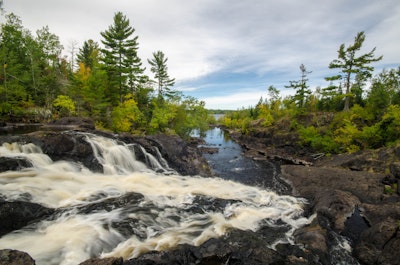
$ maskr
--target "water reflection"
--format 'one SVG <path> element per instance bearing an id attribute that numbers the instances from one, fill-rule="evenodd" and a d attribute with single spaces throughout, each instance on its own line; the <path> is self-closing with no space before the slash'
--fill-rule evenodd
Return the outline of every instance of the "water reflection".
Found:
<path id="1" fill-rule="evenodd" d="M 218 152 L 211 154 L 203 154 L 212 168 L 215 175 L 225 179 L 237 181 L 249 185 L 253 185 L 272 188 L 274 184 L 276 175 L 276 165 L 268 161 L 255 161 L 242 155 L 242 149 L 240 145 L 231 140 L 228 133 L 217 127 L 207 131 L 205 136 L 203 137 L 206 142 L 206 147 L 218 148 Z"/>

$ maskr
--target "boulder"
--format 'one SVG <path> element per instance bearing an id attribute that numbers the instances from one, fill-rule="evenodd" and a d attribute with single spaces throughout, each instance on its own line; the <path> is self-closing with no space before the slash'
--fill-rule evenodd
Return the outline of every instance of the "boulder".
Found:
<path id="1" fill-rule="evenodd" d="M 92 258 L 94 259 L 90 259 L 79 264 L 80 265 L 123 265 L 123 259 L 121 258 L 104 258 L 106 259 Z"/>
<path id="2" fill-rule="evenodd" d="M 211 176 L 211 170 L 205 158 L 203 157 L 201 152 L 195 144 L 190 144 L 178 136 L 174 135 L 159 134 L 144 137 L 125 134 L 117 135 L 118 139 L 126 143 L 135 143 L 139 144 L 149 153 L 156 157 L 160 155 L 168 162 L 168 165 L 182 175 L 200 175 L 206 177 Z"/>
<path id="3" fill-rule="evenodd" d="M 324 216 L 328 218 L 333 229 L 341 233 L 342 233 L 345 228 L 345 223 L 348 218 L 352 216 L 352 215 L 355 210 L 356 206 L 360 204 L 359 199 L 350 193 L 340 190 L 320 190 L 315 195 L 315 204 L 314 208 L 317 213 Z"/>
<path id="4" fill-rule="evenodd" d="M 400 261 L 398 251 L 400 248 L 400 237 L 398 220 L 396 220 L 389 218 L 378 223 L 374 225 L 369 229 L 365 231 L 361 236 L 361 242 L 356 246 L 355 250 L 355 254 L 358 259 L 364 264 L 384 264 L 399 265 Z"/>
<path id="5" fill-rule="evenodd" d="M 14 158 L 6 157 L 0 157 L 0 172 L 11 171 L 18 171 L 22 169 L 31 167 L 32 165 L 32 163 L 23 158 L 13 157 Z"/>
<path id="6" fill-rule="evenodd" d="M 8 249 L 2 249 L 4 250 L 0 250 L 0 265 L 35 265 L 35 261 L 26 253 L 21 251 Z"/>
<path id="7" fill-rule="evenodd" d="M 294 235 L 296 244 L 300 244 L 304 246 L 305 248 L 310 249 L 311 249 L 325 255 L 327 254 L 328 248 L 326 240 L 327 231 L 320 226 L 319 224 L 315 223 L 312 225 L 306 226 L 295 231 Z"/>
<path id="8" fill-rule="evenodd" d="M 7 202 L 9 201 L 0 201 L 0 236 L 1 236 L 15 230 L 17 230 L 29 224 L 36 222 L 45 218 L 51 215 L 54 211 L 54 210 L 42 206 L 38 204 L 29 202 L 21 201 Z"/>

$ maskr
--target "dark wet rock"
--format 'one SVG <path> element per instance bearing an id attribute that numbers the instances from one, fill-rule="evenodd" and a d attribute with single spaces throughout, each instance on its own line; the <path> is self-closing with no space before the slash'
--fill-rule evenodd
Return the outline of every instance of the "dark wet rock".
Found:
<path id="1" fill-rule="evenodd" d="M 281 167 L 282 177 L 292 184 L 294 194 L 308 198 L 310 202 L 311 212 L 316 212 L 318 225 L 327 231 L 329 236 L 330 230 L 349 237 L 354 247 L 356 256 L 364 264 L 398 264 L 398 258 L 391 246 L 398 246 L 398 234 L 399 226 L 394 220 L 400 220 L 400 197 L 395 194 L 385 194 L 383 181 L 386 176 L 382 173 L 374 173 L 362 171 L 352 171 L 347 169 L 330 167 L 307 167 L 286 165 Z M 357 218 L 355 226 L 351 225 L 352 218 Z M 305 227 L 295 233 L 299 233 L 305 229 L 312 229 L 312 227 Z M 355 216 L 355 211 L 359 211 L 359 217 Z"/>
<path id="2" fill-rule="evenodd" d="M 122 217 L 109 223 L 110 227 L 118 231 L 122 235 L 128 237 L 134 235 L 143 240 L 146 239 L 147 235 L 146 225 L 142 224 L 140 219 L 132 217 L 133 216 L 127 217 L 132 213 L 149 216 L 150 219 L 157 218 L 157 213 L 152 212 L 155 207 L 154 205 L 142 204 L 144 197 L 141 193 L 130 192 L 120 196 L 109 198 L 102 200 L 102 198 L 106 198 L 109 194 L 96 194 L 87 199 L 88 204 L 77 207 L 78 213 L 83 214 L 91 214 L 89 213 L 104 211 L 109 212 L 118 209 L 124 209 L 119 213 Z"/>
<path id="3" fill-rule="evenodd" d="M 7 201 L 0 201 L 0 236 L 21 228 L 27 225 L 41 220 L 51 215 L 55 211 L 52 209 L 50 209 L 35 203 L 28 202 L 22 201 L 15 201 L 11 202 Z"/>
<path id="4" fill-rule="evenodd" d="M 175 135 L 160 134 L 143 137 L 123 134 L 118 136 L 119 139 L 127 143 L 135 143 L 139 144 L 148 152 L 157 158 L 160 154 L 164 159 L 168 161 L 169 166 L 182 175 L 192 175 L 211 176 L 211 171 L 207 162 L 199 150 L 196 145 L 192 145 Z"/>
<path id="5" fill-rule="evenodd" d="M 269 160 L 278 161 L 283 164 L 306 165 L 313 165 L 313 160 L 308 151 L 299 145 L 299 139 L 297 134 L 287 132 L 285 133 L 273 134 L 276 132 L 267 128 L 266 129 L 253 131 L 249 132 L 249 134 L 244 135 L 238 132 L 230 131 L 230 135 L 234 141 L 240 144 L 244 149 L 244 155 L 252 158 L 255 160 Z"/>
<path id="6" fill-rule="evenodd" d="M 53 121 L 46 125 L 48 127 L 55 127 L 55 128 L 59 126 L 71 126 L 71 128 L 76 129 L 84 129 L 93 130 L 95 129 L 95 125 L 93 120 L 89 118 L 79 117 L 63 117 L 61 118 Z"/>
<path id="7" fill-rule="evenodd" d="M 315 198 L 315 203 L 314 210 L 320 215 L 322 215 L 328 218 L 333 229 L 339 232 L 343 232 L 347 218 L 351 217 L 357 205 L 361 204 L 360 203 L 359 199 L 350 193 L 345 191 L 339 190 L 323 190 L 316 193 Z"/>
<path id="8" fill-rule="evenodd" d="M 81 163 L 86 167 L 90 169 L 95 172 L 102 172 L 103 169 L 102 166 L 95 157 L 91 145 L 86 140 L 86 136 L 82 135 L 83 134 L 67 133 L 68 132 L 62 133 L 49 132 L 41 134 L 39 132 L 36 138 L 40 146 L 45 154 L 49 155 L 51 159 L 55 161 L 62 160 L 73 161 Z"/>
<path id="9" fill-rule="evenodd" d="M 11 171 L 18 171 L 22 169 L 31 167 L 32 165 L 32 163 L 23 158 L 13 157 L 14 158 L 6 157 L 0 157 L 0 172 Z"/>
<path id="10" fill-rule="evenodd" d="M 389 218 L 385 220 L 374 225 L 369 229 L 363 232 L 361 236 L 361 243 L 356 246 L 355 250 L 355 254 L 363 264 L 389 264 L 396 265 L 400 264 L 400 260 L 398 255 L 398 251 L 400 248 L 400 236 L 398 220 Z"/>
<path id="11" fill-rule="evenodd" d="M 96 172 L 102 172 L 102 165 L 98 162 L 93 153 L 91 145 L 85 140 L 85 136 L 83 134 L 79 134 L 72 132 L 37 131 L 29 134 L 22 135 L 6 136 L 0 137 L 0 144 L 7 142 L 9 143 L 16 142 L 23 144 L 32 143 L 40 147 L 42 151 L 54 161 L 62 160 L 80 162 L 86 167 Z"/>
<path id="12" fill-rule="evenodd" d="M 294 236 L 296 243 L 301 245 L 305 247 L 306 249 L 311 250 L 316 253 L 321 257 L 327 257 L 328 253 L 327 230 L 323 228 L 315 221 L 312 225 L 306 226 L 295 231 Z"/>
<path id="13" fill-rule="evenodd" d="M 139 264 L 143 265 L 156 264 L 211 264 L 219 265 L 228 264 L 261 264 L 290 264 L 286 257 L 267 247 L 265 242 L 258 237 L 256 233 L 249 231 L 240 231 L 234 230 L 229 234 L 217 239 L 211 239 L 207 241 L 199 247 L 184 244 L 178 246 L 173 250 L 169 251 L 157 252 L 153 251 L 145 254 L 135 259 L 132 259 L 124 262 L 124 265 L 133 265 Z"/>
<path id="14" fill-rule="evenodd" d="M 150 136 L 138 136 L 127 134 L 118 135 L 100 131 L 95 131 L 95 127 L 93 122 L 90 118 L 72 117 L 64 117 L 44 125 L 40 124 L 34 129 L 29 130 L 30 134 L 11 135 L 7 135 L 0 137 L 0 144 L 7 142 L 33 143 L 41 147 L 44 153 L 50 156 L 53 161 L 61 160 L 74 161 L 81 163 L 86 167 L 96 172 L 102 172 L 102 167 L 98 161 L 94 157 L 91 145 L 86 141 L 84 135 L 72 131 L 80 131 L 96 133 L 102 136 L 120 140 L 126 143 L 133 143 L 141 145 L 144 149 L 162 162 L 160 155 L 168 162 L 169 166 L 181 174 L 186 175 L 194 175 L 211 176 L 211 171 L 206 161 L 202 156 L 200 151 L 197 147 L 199 142 L 193 140 L 185 141 L 178 136 L 174 135 L 159 134 Z M 134 150 L 137 151 L 137 159 L 143 162 L 148 162 L 145 156 L 137 145 Z"/>
<path id="15" fill-rule="evenodd" d="M 94 259 L 90 259 L 79 264 L 80 265 L 123 265 L 123 259 L 121 258 L 104 258 L 106 259 L 92 258 Z"/>
<path id="16" fill-rule="evenodd" d="M 225 235 L 219 238 L 213 238 L 208 240 L 199 246 L 195 246 L 186 244 L 179 245 L 172 250 L 164 251 L 150 251 L 136 258 L 123 261 L 123 265 L 158 265 L 199 264 L 222 265 L 228 264 L 243 265 L 262 265 L 266 264 L 277 265 L 292 265 L 321 264 L 319 257 L 315 256 L 311 252 L 306 253 L 300 247 L 288 244 L 279 244 L 276 251 L 268 247 L 269 243 L 259 236 L 258 232 L 236 230 L 232 230 Z M 92 259 L 80 264 L 83 265 L 121 264 L 119 258 L 113 259 Z"/>
<path id="17" fill-rule="evenodd" d="M 371 202 L 381 202 L 389 199 L 389 196 L 384 196 L 383 191 L 384 187 L 381 181 L 385 176 L 384 174 L 359 171 L 350 171 L 342 168 L 322 167 L 310 167 L 287 165 L 283 165 L 281 168 L 283 178 L 287 180 L 292 184 L 295 194 L 300 195 L 309 199 L 314 200 L 316 194 L 325 190 L 339 190 L 346 191 L 354 195 L 361 201 L 366 203 Z"/>
<path id="18" fill-rule="evenodd" d="M 35 261 L 26 253 L 21 251 L 8 249 L 2 249 L 4 250 L 0 250 L 0 265 L 35 265 Z"/>
<path id="19" fill-rule="evenodd" d="M 123 207 L 127 208 L 127 206 L 132 205 L 137 205 L 143 201 L 144 197 L 141 193 L 129 192 L 121 196 L 113 197 L 102 200 L 104 198 L 105 198 L 111 195 L 106 193 L 95 194 L 88 198 L 87 199 L 88 202 L 92 201 L 94 203 L 89 203 L 85 205 L 78 207 L 79 213 L 87 214 L 93 212 L 102 210 L 107 212 Z"/>
<path id="20" fill-rule="evenodd" d="M 219 149 L 214 147 L 210 147 L 202 146 L 203 147 L 199 147 L 200 152 L 204 154 L 206 153 L 207 154 L 213 154 L 218 153 Z"/>
<path id="21" fill-rule="evenodd" d="M 394 175 L 398 174 L 400 155 L 400 146 L 396 146 L 392 147 L 387 147 L 374 150 L 364 150 L 349 154 L 349 153 L 334 155 L 319 160 L 315 163 L 317 166 L 330 167 L 338 167 L 348 169 L 354 171 L 360 171 L 381 173 L 386 174 L 390 171 Z"/>

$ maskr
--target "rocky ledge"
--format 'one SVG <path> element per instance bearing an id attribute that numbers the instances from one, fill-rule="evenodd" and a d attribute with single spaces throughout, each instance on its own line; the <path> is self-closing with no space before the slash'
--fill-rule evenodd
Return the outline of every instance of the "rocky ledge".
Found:
<path id="1" fill-rule="evenodd" d="M 179 136 L 161 134 L 148 136 L 135 136 L 127 134 L 114 134 L 102 131 L 96 131 L 94 124 L 90 119 L 73 117 L 69 118 L 64 118 L 47 124 L 34 127 L 32 132 L 23 134 L 10 134 L 14 131 L 10 130 L 7 135 L 0 136 L 0 145 L 6 142 L 33 143 L 41 148 L 43 152 L 49 156 L 53 161 L 63 160 L 72 161 L 79 161 L 85 166 L 93 171 L 98 172 L 104 170 L 94 156 L 91 145 L 87 142 L 85 134 L 79 134 L 79 132 L 84 132 L 97 134 L 129 144 L 137 144 L 144 148 L 145 151 L 157 157 L 161 154 L 163 158 L 167 160 L 169 166 L 182 175 L 194 175 L 211 176 L 211 172 L 206 160 L 202 156 L 195 143 L 191 144 L 183 140 Z M 0 158 L 0 171 L 20 169 L 28 166 L 29 161 L 19 160 L 9 160 L 5 158 Z M 136 151 L 137 159 L 145 163 L 147 163 L 143 150 L 137 146 Z M 18 129 L 21 129 L 22 125 L 18 125 Z M 31 125 L 26 125 L 31 129 Z M 10 124 L 8 127 L 13 128 Z"/>
<path id="2" fill-rule="evenodd" d="M 400 245 L 400 146 L 373 150 L 368 150 L 350 154 L 335 155 L 327 157 L 322 154 L 316 154 L 298 144 L 298 137 L 294 134 L 288 132 L 254 131 L 247 135 L 236 132 L 231 132 L 232 138 L 244 147 L 244 154 L 256 160 L 272 159 L 281 162 L 281 172 L 280 177 L 292 187 L 292 194 L 308 199 L 309 203 L 307 211 L 310 216 L 315 216 L 311 224 L 296 231 L 295 236 L 296 243 L 303 245 L 306 250 L 317 254 L 321 257 L 332 255 L 335 235 L 342 236 L 347 239 L 352 248 L 352 254 L 360 264 L 400 264 L 398 252 Z"/>

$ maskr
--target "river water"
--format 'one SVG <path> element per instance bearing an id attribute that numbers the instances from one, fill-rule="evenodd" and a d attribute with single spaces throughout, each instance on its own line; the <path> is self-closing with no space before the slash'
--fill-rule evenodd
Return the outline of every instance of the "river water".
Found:
<path id="1" fill-rule="evenodd" d="M 216 148 L 217 152 L 210 154 L 206 153 L 204 155 L 212 169 L 214 174 L 224 179 L 231 180 L 248 185 L 263 187 L 277 191 L 281 191 L 287 188 L 277 177 L 278 171 L 278 165 L 270 161 L 256 161 L 248 157 L 242 155 L 243 150 L 241 146 L 230 139 L 229 134 L 218 127 L 216 127 L 207 131 L 204 137 L 206 143 L 205 147 Z"/>
<path id="2" fill-rule="evenodd" d="M 0 146 L 0 156 L 24 158 L 32 163 L 32 167 L 17 171 L 0 172 L 0 194 L 7 200 L 29 200 L 47 207 L 56 209 L 56 213 L 49 218 L 14 232 L 7 234 L 0 238 L 0 249 L 9 248 L 27 252 L 36 260 L 36 264 L 48 264 L 74 265 L 93 257 L 122 257 L 126 259 L 133 258 L 152 250 L 165 250 L 184 243 L 199 245 L 211 238 L 223 235 L 229 228 L 248 229 L 256 231 L 263 226 L 285 226 L 288 232 L 278 241 L 285 242 L 292 242 L 292 234 L 295 229 L 309 222 L 302 214 L 305 201 L 291 196 L 279 195 L 268 187 L 268 173 L 272 176 L 277 172 L 273 165 L 263 168 L 242 158 L 238 146 L 224 137 L 222 132 L 216 129 L 209 132 L 206 139 L 208 145 L 215 146 L 221 150 L 213 158 L 207 157 L 219 177 L 205 178 L 198 176 L 181 176 L 161 161 L 152 156 L 154 166 L 150 167 L 137 160 L 133 146 L 100 136 L 85 133 L 86 140 L 91 144 L 96 158 L 103 166 L 104 173 L 95 173 L 86 168 L 78 161 L 53 161 L 37 146 L 31 143 L 6 143 Z M 262 185 L 248 185 L 257 183 Z"/>

